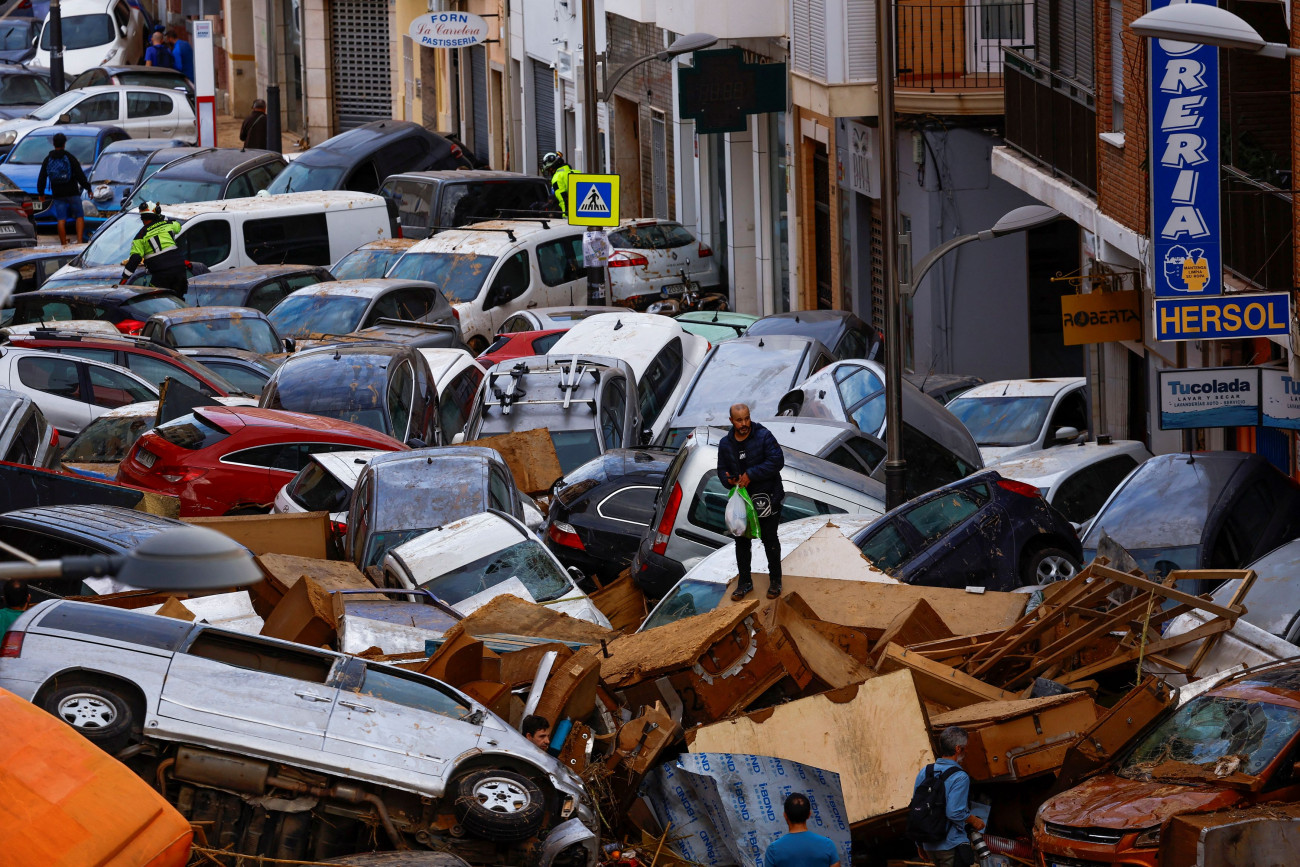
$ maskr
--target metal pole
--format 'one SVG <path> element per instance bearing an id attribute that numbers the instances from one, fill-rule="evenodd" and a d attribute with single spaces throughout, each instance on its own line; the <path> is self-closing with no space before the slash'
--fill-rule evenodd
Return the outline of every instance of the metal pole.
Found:
<path id="1" fill-rule="evenodd" d="M 265 9 L 268 33 L 266 44 L 268 60 L 267 65 L 267 83 L 266 92 L 267 114 L 266 129 L 267 149 L 275 153 L 282 153 L 280 90 L 278 80 L 278 48 L 277 29 L 275 21 L 275 0 L 266 0 Z"/>
<path id="2" fill-rule="evenodd" d="M 598 97 L 596 81 L 596 47 L 595 4 L 594 0 L 583 0 L 582 6 L 583 52 L 583 147 L 584 151 L 583 170 L 588 173 L 597 172 L 598 162 L 596 157 L 598 134 L 597 116 L 598 108 Z"/>
<path id="3" fill-rule="evenodd" d="M 885 298 L 886 436 L 887 459 L 885 468 L 886 508 L 893 509 L 905 502 L 906 463 L 902 445 L 902 407 L 903 343 L 900 289 L 898 281 L 897 188 L 895 148 L 896 138 L 894 107 L 894 77 L 896 72 L 892 0 L 879 0 L 877 4 L 878 60 L 877 82 L 880 137 L 882 237 L 882 279 Z"/>
<path id="4" fill-rule="evenodd" d="M 49 8 L 49 20 L 51 43 L 50 70 L 50 85 L 56 95 L 64 92 L 65 87 L 63 53 L 64 54 L 60 4 L 58 0 L 51 0 Z"/>

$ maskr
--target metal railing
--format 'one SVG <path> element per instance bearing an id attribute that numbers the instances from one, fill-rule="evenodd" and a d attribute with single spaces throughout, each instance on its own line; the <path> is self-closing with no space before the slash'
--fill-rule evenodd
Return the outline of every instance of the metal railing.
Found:
<path id="1" fill-rule="evenodd" d="M 1292 290 L 1293 245 L 1292 194 L 1253 179 L 1231 166 L 1224 166 L 1222 172 L 1221 236 L 1224 267 L 1239 277 L 1261 288 L 1278 291 Z"/>
<path id="2" fill-rule="evenodd" d="M 1060 177 L 1095 195 L 1097 187 L 1097 127 L 1094 91 L 1013 50 L 1006 50 L 1004 69 L 1005 140 L 1008 145 Z"/>
<path id="3" fill-rule="evenodd" d="M 1007 49 L 1025 49 L 1033 45 L 1034 4 L 1031 0 L 954 4 L 942 3 L 935 0 L 901 0 L 895 7 L 897 55 L 897 87 L 937 90 L 1001 87 L 1003 76 L 1003 52 Z"/>

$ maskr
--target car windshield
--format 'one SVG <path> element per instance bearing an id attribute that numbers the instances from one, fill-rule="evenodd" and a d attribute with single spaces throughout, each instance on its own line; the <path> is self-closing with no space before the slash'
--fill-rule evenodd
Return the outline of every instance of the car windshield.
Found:
<path id="1" fill-rule="evenodd" d="M 18 165 L 40 165 L 53 147 L 51 137 L 42 135 L 29 135 L 14 148 L 7 162 Z M 65 147 L 83 166 L 92 164 L 95 156 L 95 136 L 85 135 L 68 136 Z"/>
<path id="2" fill-rule="evenodd" d="M 1158 576 L 1163 579 L 1170 571 L 1200 569 L 1200 555 L 1201 547 L 1197 545 L 1169 547 L 1133 549 L 1129 551 L 1142 571 L 1150 576 Z M 1096 547 L 1088 548 L 1084 547 L 1084 563 L 1091 562 L 1097 554 Z"/>
<path id="3" fill-rule="evenodd" d="M 61 17 L 61 34 L 64 51 L 76 50 L 105 45 L 113 42 L 115 37 L 115 27 L 111 16 L 105 13 Z M 42 30 L 40 48 L 45 51 L 51 50 L 51 28 L 48 23 Z"/>
<path id="4" fill-rule="evenodd" d="M 168 343 L 178 347 L 226 347 L 244 349 L 261 354 L 275 354 L 284 350 L 267 320 L 250 317 L 225 319 L 210 319 L 173 324 L 166 332 Z"/>
<path id="5" fill-rule="evenodd" d="M 421 584 L 420 588 L 429 590 L 445 602 L 454 605 L 488 589 L 511 579 L 518 579 L 537 602 L 553 601 L 565 595 L 572 588 L 567 578 L 541 544 L 532 539 L 527 539 L 502 550 L 488 554 Z"/>
<path id="6" fill-rule="evenodd" d="M 154 314 L 171 310 L 184 308 L 186 305 L 178 299 L 168 294 L 162 293 L 153 295 L 149 295 L 121 304 L 121 310 L 131 318 L 141 321 L 145 320 Z"/>
<path id="7" fill-rule="evenodd" d="M 28 105 L 41 106 L 55 97 L 54 92 L 44 80 L 38 77 L 29 75 L 15 75 L 0 78 L 0 104 L 5 106 Z M 25 28 L 20 28 L 0 26 L 0 37 L 18 30 L 25 32 Z M 4 44 L 0 49 L 10 47 Z M 6 37 L 6 41 L 12 37 Z"/>
<path id="8" fill-rule="evenodd" d="M 132 242 L 142 225 L 138 212 L 128 211 L 122 213 L 107 223 L 95 234 L 81 255 L 81 267 L 89 267 L 118 264 L 129 257 Z"/>
<path id="9" fill-rule="evenodd" d="M 289 296 L 274 307 L 268 317 L 278 333 L 286 337 L 302 338 L 314 334 L 341 335 L 357 330 L 371 299 L 363 297 L 299 292 Z"/>
<path id="10" fill-rule="evenodd" d="M 125 85 L 147 86 L 191 90 L 187 80 L 181 73 L 143 72 L 122 71 L 117 73 L 115 77 L 118 83 Z"/>
<path id="11" fill-rule="evenodd" d="M 601 455 L 595 430 L 558 431 L 552 430 L 550 434 L 562 472 L 568 472 Z"/>
<path id="12" fill-rule="evenodd" d="M 225 381 L 231 384 L 231 391 L 236 391 L 256 397 L 262 390 L 270 375 L 239 364 L 210 359 L 204 364 L 208 369 L 218 372 Z"/>
<path id="13" fill-rule="evenodd" d="M 425 528 L 421 532 L 486 510 L 489 506 L 486 473 L 480 466 L 456 459 L 442 458 L 443 466 L 427 466 L 424 461 L 412 461 L 378 468 L 379 490 L 374 527 L 382 531 L 403 530 L 410 528 Z M 456 482 L 435 487 L 424 486 L 429 477 L 454 478 Z M 409 486 L 419 486 L 420 496 L 412 498 Z"/>
<path id="14" fill-rule="evenodd" d="M 1035 442 L 1041 432 L 1052 403 L 1052 397 L 970 397 L 957 399 L 947 404 L 947 408 L 964 424 L 980 447 L 1004 447 L 1024 445 Z"/>
<path id="15" fill-rule="evenodd" d="M 31 46 L 33 34 L 33 25 L 37 23 L 30 19 L 22 19 L 16 20 L 11 19 L 0 23 L 0 50 L 12 51 L 17 50 L 25 50 Z"/>
<path id="16" fill-rule="evenodd" d="M 269 397 L 268 407 L 323 416 L 357 424 L 385 433 L 391 432 L 385 401 L 384 374 L 380 364 L 384 360 L 371 357 L 351 358 L 347 361 L 336 361 L 329 355 L 305 356 L 283 372 L 276 380 L 274 397 Z"/>
<path id="17" fill-rule="evenodd" d="M 1237 464 L 1224 462 L 1188 461 L 1185 456 L 1163 456 L 1143 464 L 1129 476 L 1093 521 L 1083 541 L 1084 547 L 1097 548 L 1103 530 L 1130 551 L 1200 545 L 1212 509 L 1221 503 L 1224 490 Z"/>
<path id="18" fill-rule="evenodd" d="M 243 302 L 248 294 L 246 286 L 238 285 L 233 286 L 225 285 L 189 282 L 185 298 L 195 307 L 210 306 L 243 306 Z"/>
<path id="19" fill-rule="evenodd" d="M 153 425 L 154 416 L 101 416 L 82 430 L 61 455 L 60 460 L 65 463 L 118 463 L 124 460 L 130 449 L 143 433 Z"/>
<path id="20" fill-rule="evenodd" d="M 314 460 L 295 477 L 286 488 L 287 495 L 300 507 L 310 512 L 315 511 L 337 512 L 345 510 L 349 505 L 352 491 Z"/>
<path id="21" fill-rule="evenodd" d="M 1250 589 L 1244 620 L 1288 641 L 1293 641 L 1300 630 L 1300 622 L 1296 622 L 1297 604 L 1295 596 L 1295 576 L 1300 573 L 1300 543 L 1290 542 L 1250 564 L 1248 568 L 1254 571 L 1257 577 Z M 1226 606 L 1240 587 L 1242 579 L 1233 579 L 1225 582 L 1212 593 L 1212 600 L 1218 604 Z"/>
<path id="22" fill-rule="evenodd" d="M 642 631 L 669 624 L 682 619 L 714 610 L 718 606 L 727 587 L 727 583 L 717 582 L 708 582 L 687 578 L 678 583 L 661 602 L 641 627 Z"/>
<path id="23" fill-rule="evenodd" d="M 53 120 L 84 98 L 85 94 L 79 90 L 72 90 L 59 95 L 38 107 L 29 113 L 28 117 L 41 120 Z"/>
<path id="24" fill-rule="evenodd" d="M 757 343 L 733 342 L 717 347 L 694 384 L 681 411 L 674 417 L 674 421 L 688 421 L 692 424 L 707 422 L 725 424 L 731 408 L 742 394 L 754 418 L 776 416 L 779 401 L 792 387 L 808 345 L 801 344 L 788 348 L 760 347 Z"/>
<path id="25" fill-rule="evenodd" d="M 222 196 L 223 180 L 207 181 L 166 177 L 155 174 L 138 188 L 132 195 L 132 202 L 146 201 L 157 202 L 165 205 L 220 200 Z"/>
<path id="26" fill-rule="evenodd" d="M 497 258 L 492 256 L 463 253 L 439 252 L 420 253 L 408 252 L 393 267 L 389 277 L 427 281 L 437 285 L 450 303 L 461 303 L 474 300 L 478 295 Z"/>
<path id="27" fill-rule="evenodd" d="M 92 183 L 133 183 L 138 176 L 140 170 L 149 155 L 145 152 L 135 151 L 115 151 L 102 154 L 94 166 L 90 179 Z"/>
<path id="28" fill-rule="evenodd" d="M 402 254 L 404 250 L 358 250 L 343 257 L 331 270 L 334 277 L 339 280 L 382 278 Z"/>
<path id="29" fill-rule="evenodd" d="M 1190 778 L 1194 781 L 1205 782 L 1237 772 L 1255 776 L 1264 771 L 1293 739 L 1300 726 L 1300 711 L 1293 708 L 1241 698 L 1211 695 L 1202 695 L 1190 701 L 1140 741 L 1128 756 L 1119 770 L 1120 775 L 1133 779 L 1167 779 Z M 1206 770 L 1212 773 L 1207 780 Z"/>
<path id="30" fill-rule="evenodd" d="M 345 170 L 345 166 L 326 165 L 318 166 L 306 164 L 300 159 L 292 162 L 274 178 L 267 188 L 267 192 L 272 195 L 284 193 L 337 189 L 342 179 Z"/>
<path id="31" fill-rule="evenodd" d="M 228 436 L 228 432 L 206 418 L 195 413 L 179 417 L 157 427 L 153 432 L 172 445 L 191 450 L 201 450 L 219 443 Z"/>

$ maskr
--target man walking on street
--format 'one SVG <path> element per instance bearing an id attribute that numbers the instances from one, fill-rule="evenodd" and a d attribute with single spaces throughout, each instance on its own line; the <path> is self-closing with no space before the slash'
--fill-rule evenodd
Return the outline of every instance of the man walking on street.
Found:
<path id="1" fill-rule="evenodd" d="M 251 113 L 244 119 L 240 132 L 240 139 L 244 144 L 244 148 L 267 149 L 267 113 L 265 100 L 259 98 L 253 101 Z"/>
<path id="2" fill-rule="evenodd" d="M 164 34 L 160 32 L 154 32 L 151 37 L 151 45 L 146 49 L 144 61 L 145 66 L 175 69 L 175 62 L 172 54 L 165 44 Z"/>
<path id="3" fill-rule="evenodd" d="M 80 195 L 82 189 L 89 194 L 91 187 L 76 156 L 65 149 L 67 138 L 63 133 L 56 133 L 52 138 L 53 148 L 46 156 L 39 171 L 37 182 L 37 194 L 45 205 L 45 186 L 48 177 L 51 193 L 50 207 L 57 222 L 57 229 L 61 244 L 68 244 L 66 223 L 70 220 L 75 220 L 77 244 L 84 241 L 84 215 Z"/>
<path id="4" fill-rule="evenodd" d="M 184 298 L 188 287 L 185 258 L 176 244 L 176 236 L 181 228 L 179 224 L 165 219 L 157 206 L 150 210 L 147 202 L 140 205 L 140 214 L 143 225 L 132 241 L 130 257 L 124 264 L 124 269 L 119 285 L 125 284 L 142 262 L 150 273 L 153 287 L 167 289 L 179 297 Z"/>
<path id="5" fill-rule="evenodd" d="M 808 831 L 806 824 L 811 812 L 810 800 L 803 794 L 795 792 L 787 796 L 784 803 L 784 813 L 789 832 L 771 843 L 764 854 L 764 864 L 768 867 L 840 867 L 839 854 L 833 841 L 822 835 Z"/>
<path id="6" fill-rule="evenodd" d="M 731 431 L 721 440 L 718 450 L 718 475 L 730 487 L 739 486 L 748 492 L 758 519 L 761 540 L 768 560 L 769 586 L 766 598 L 775 599 L 781 592 L 781 552 L 778 533 L 784 491 L 780 476 L 784 463 L 783 451 L 773 435 L 764 426 L 751 422 L 749 406 L 737 403 L 730 408 Z M 753 590 L 751 570 L 751 540 L 746 534 L 736 538 L 736 555 L 738 571 L 738 585 L 731 598 L 739 602 Z"/>
<path id="7" fill-rule="evenodd" d="M 946 818 L 943 836 L 920 843 L 937 867 L 967 867 L 976 863 L 966 827 L 982 830 L 985 823 L 969 810 L 970 777 L 961 767 L 966 751 L 968 736 L 964 730 L 956 726 L 949 726 L 939 734 L 939 755 L 935 762 L 920 771 L 914 785 L 914 791 L 923 785 L 935 782 L 942 786 Z"/>

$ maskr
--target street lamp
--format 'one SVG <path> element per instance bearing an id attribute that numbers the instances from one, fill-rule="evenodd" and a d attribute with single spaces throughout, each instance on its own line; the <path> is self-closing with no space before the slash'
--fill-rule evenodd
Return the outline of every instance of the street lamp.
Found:
<path id="1" fill-rule="evenodd" d="M 1056 210 L 1044 205 L 1029 205 L 1012 210 L 999 219 L 991 228 L 974 233 L 956 237 L 942 243 L 928 252 L 913 268 L 909 279 L 901 282 L 900 288 L 903 295 L 908 296 L 914 293 L 915 287 L 919 285 L 930 268 L 949 252 L 968 243 L 989 240 L 1025 231 L 1051 222 L 1062 216 Z"/>
<path id="2" fill-rule="evenodd" d="M 150 538 L 123 555 L 72 556 L 49 560 L 24 559 L 17 562 L 0 563 L 0 582 L 11 579 L 32 580 L 49 578 L 80 579 L 113 575 L 121 583 L 145 589 L 186 591 L 218 590 L 250 585 L 263 579 L 263 575 L 246 548 L 223 534 L 209 528 L 189 526 L 168 530 Z M 11 553 L 22 554 L 5 545 Z"/>
<path id="3" fill-rule="evenodd" d="M 691 33 L 677 39 L 665 49 L 636 59 L 624 65 L 610 76 L 605 82 L 597 98 L 601 102 L 608 102 L 620 81 L 635 68 L 652 60 L 668 61 L 676 57 L 711 47 L 719 41 L 717 37 L 707 33 Z"/>
<path id="4" fill-rule="evenodd" d="M 1246 21 L 1225 9 L 1198 3 L 1175 3 L 1144 14 L 1129 26 L 1138 35 L 1150 38 L 1249 51 L 1265 57 L 1283 58 L 1289 56 L 1300 56 L 1300 50 L 1281 43 L 1269 43 Z"/>

